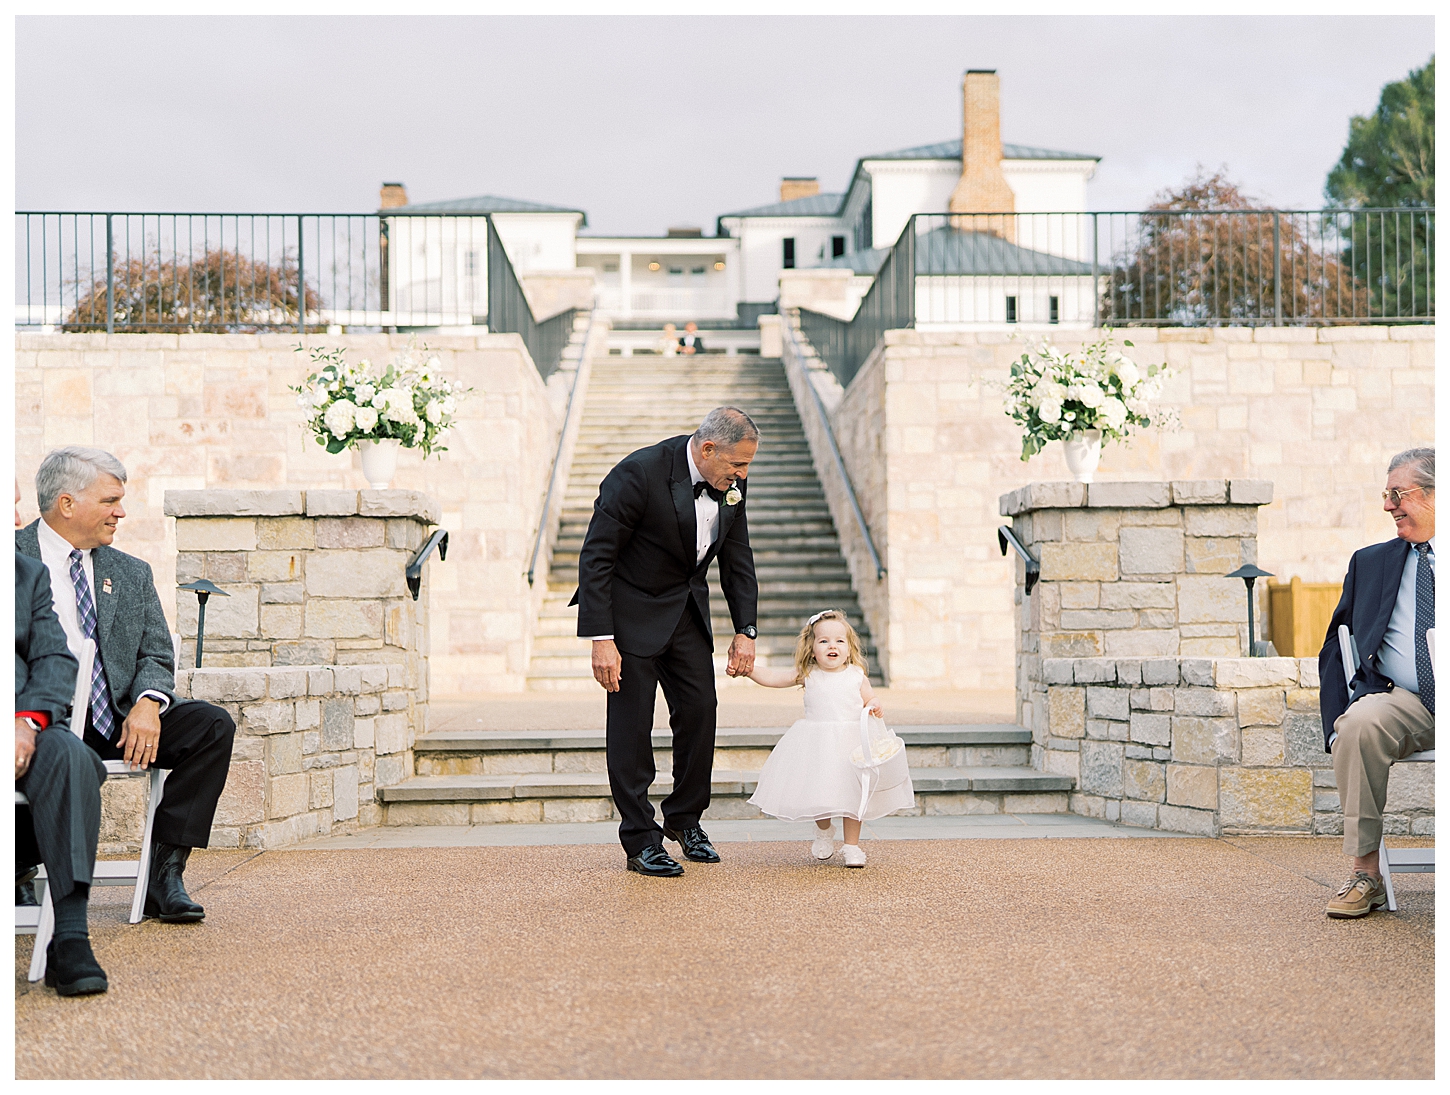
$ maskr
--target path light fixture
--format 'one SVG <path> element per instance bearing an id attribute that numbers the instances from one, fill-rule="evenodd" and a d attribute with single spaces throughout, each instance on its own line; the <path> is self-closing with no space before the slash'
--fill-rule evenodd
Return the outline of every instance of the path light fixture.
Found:
<path id="1" fill-rule="evenodd" d="M 180 589 L 191 591 L 197 594 L 199 606 L 195 664 L 198 669 L 202 667 L 205 612 L 208 598 L 212 593 L 227 597 L 231 595 L 205 578 L 196 581 L 179 586 Z"/>
<path id="2" fill-rule="evenodd" d="M 1247 592 L 1248 610 L 1249 657 L 1268 656 L 1270 644 L 1256 640 L 1254 626 L 1254 586 L 1257 578 L 1274 576 L 1269 572 L 1265 571 L 1252 564 L 1246 564 L 1225 576 L 1229 578 L 1240 578 L 1244 580 Z"/>

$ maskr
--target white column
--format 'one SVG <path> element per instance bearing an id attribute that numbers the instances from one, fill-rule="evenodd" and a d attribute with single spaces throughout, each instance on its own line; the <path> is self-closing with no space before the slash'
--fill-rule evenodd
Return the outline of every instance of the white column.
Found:
<path id="1" fill-rule="evenodd" d="M 620 318 L 629 318 L 632 314 L 632 252 L 622 249 L 619 258 L 619 266 L 621 299 Z"/>

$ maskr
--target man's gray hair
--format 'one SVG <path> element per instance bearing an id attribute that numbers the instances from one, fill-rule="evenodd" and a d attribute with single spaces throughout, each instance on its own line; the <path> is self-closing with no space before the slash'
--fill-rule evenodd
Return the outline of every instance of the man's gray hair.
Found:
<path id="1" fill-rule="evenodd" d="M 1428 491 L 1435 491 L 1435 451 L 1433 447 L 1408 449 L 1393 457 L 1389 465 L 1388 472 L 1393 473 L 1398 467 L 1409 466 L 1412 480 L 1414 485 Z"/>
<path id="2" fill-rule="evenodd" d="M 127 479 L 126 469 L 116 457 L 101 449 L 79 446 L 67 446 L 52 451 L 43 459 L 35 480 L 38 507 L 41 513 L 50 512 L 61 494 L 75 495 L 85 490 L 103 474 L 112 476 L 124 483 Z"/>
<path id="3" fill-rule="evenodd" d="M 694 436 L 699 445 L 709 441 L 723 448 L 730 448 L 743 441 L 759 441 L 760 433 L 755 423 L 745 412 L 733 406 L 721 406 L 710 411 L 695 432 Z"/>

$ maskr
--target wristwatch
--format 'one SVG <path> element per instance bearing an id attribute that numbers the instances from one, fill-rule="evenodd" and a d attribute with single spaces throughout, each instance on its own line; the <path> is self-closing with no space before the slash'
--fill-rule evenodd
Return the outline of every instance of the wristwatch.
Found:
<path id="1" fill-rule="evenodd" d="M 740 628 L 740 633 L 751 640 L 755 640 L 758 634 L 757 627 L 753 624 Z"/>

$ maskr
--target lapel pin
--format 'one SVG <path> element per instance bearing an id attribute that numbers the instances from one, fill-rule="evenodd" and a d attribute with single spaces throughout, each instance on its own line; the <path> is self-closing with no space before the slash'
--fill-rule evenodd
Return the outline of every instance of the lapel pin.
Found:
<path id="1" fill-rule="evenodd" d="M 112 594 L 112 580 L 106 577 L 102 582 L 102 592 L 106 594 Z"/>

